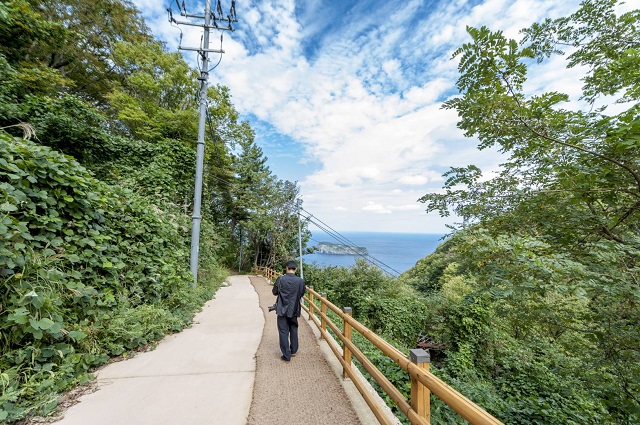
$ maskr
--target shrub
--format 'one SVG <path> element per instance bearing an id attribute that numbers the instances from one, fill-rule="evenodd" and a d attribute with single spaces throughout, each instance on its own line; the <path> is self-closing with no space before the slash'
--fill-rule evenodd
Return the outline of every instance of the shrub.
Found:
<path id="1" fill-rule="evenodd" d="M 0 420 L 14 421 L 34 413 L 45 414 L 56 406 L 57 392 L 89 379 L 87 372 L 93 367 L 107 361 L 110 355 L 116 355 L 160 339 L 166 332 L 180 329 L 190 322 L 194 312 L 213 293 L 222 277 L 213 259 L 206 258 L 207 279 L 194 291 L 189 270 L 188 220 L 169 204 L 158 206 L 129 191 L 102 183 L 70 157 L 34 143 L 16 139 L 0 131 L 0 327 L 2 334 L 0 341 Z"/>

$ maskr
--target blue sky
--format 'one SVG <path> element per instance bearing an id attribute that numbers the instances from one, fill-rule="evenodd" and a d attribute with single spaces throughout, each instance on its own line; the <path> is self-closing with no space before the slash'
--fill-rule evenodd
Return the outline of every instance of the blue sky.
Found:
<path id="1" fill-rule="evenodd" d="M 256 131 L 256 142 L 264 151 L 271 169 L 280 178 L 299 182 L 304 208 L 337 230 L 431 233 L 444 233 L 446 224 L 458 220 L 427 213 L 417 199 L 429 192 L 439 191 L 443 183 L 442 174 L 452 166 L 478 165 L 487 177 L 499 169 L 500 155 L 492 150 L 478 151 L 474 140 L 466 139 L 456 127 L 457 117 L 455 111 L 441 109 L 442 101 L 456 95 L 457 63 L 451 60 L 452 52 L 469 40 L 464 27 L 485 25 L 519 40 L 519 30 L 547 17 L 554 18 L 568 15 L 577 9 L 579 1 L 523 0 L 450 1 L 428 0 L 305 0 L 238 1 L 236 7 L 239 20 L 236 32 L 224 34 L 222 62 L 210 76 L 211 84 L 221 83 L 229 87 L 237 109 Z M 577 99 L 581 83 L 574 72 L 566 72 L 562 58 L 540 65 L 528 85 L 531 92 L 560 90 Z M 134 0 L 156 36 L 165 41 L 169 50 L 177 50 L 180 31 L 168 24 L 165 10 L 171 3 L 167 0 Z M 199 46 L 201 33 L 197 28 L 183 27 L 183 46 Z M 203 11 L 204 2 L 186 1 L 188 11 Z M 214 35 L 212 47 L 219 47 L 219 36 Z M 231 0 L 223 0 L 223 8 L 228 9 Z M 196 57 L 187 53 L 186 58 L 192 62 Z"/>

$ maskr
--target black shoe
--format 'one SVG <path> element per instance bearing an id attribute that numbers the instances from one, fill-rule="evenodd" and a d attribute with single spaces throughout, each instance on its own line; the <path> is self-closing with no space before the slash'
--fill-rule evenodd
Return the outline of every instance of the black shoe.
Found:
<path id="1" fill-rule="evenodd" d="M 291 359 L 287 359 L 283 354 L 281 357 L 281 360 L 289 362 L 290 360 Z"/>

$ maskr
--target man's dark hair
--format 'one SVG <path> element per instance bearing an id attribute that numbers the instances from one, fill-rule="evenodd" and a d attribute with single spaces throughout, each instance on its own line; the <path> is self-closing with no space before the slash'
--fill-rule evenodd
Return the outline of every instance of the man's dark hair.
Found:
<path id="1" fill-rule="evenodd" d="M 286 262 L 286 269 L 296 270 L 297 268 L 297 263 L 295 261 L 291 260 Z"/>

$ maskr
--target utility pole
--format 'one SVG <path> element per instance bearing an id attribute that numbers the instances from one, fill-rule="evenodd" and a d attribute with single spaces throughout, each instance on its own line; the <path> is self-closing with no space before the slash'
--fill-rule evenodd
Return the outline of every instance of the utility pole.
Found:
<path id="1" fill-rule="evenodd" d="M 304 279 L 303 272 L 303 257 L 302 252 L 301 231 L 300 209 L 301 200 L 299 197 L 297 200 L 298 223 L 298 233 L 299 251 L 300 273 L 300 277 Z"/>
<path id="2" fill-rule="evenodd" d="M 243 233 L 242 231 L 242 227 L 240 227 L 240 238 L 239 236 L 240 251 L 239 262 L 238 273 L 241 273 L 242 257 L 242 237 Z"/>
<path id="3" fill-rule="evenodd" d="M 200 23 L 189 21 L 177 21 L 173 16 L 172 8 L 168 8 L 169 20 L 171 24 L 202 27 L 204 31 L 200 47 L 181 47 L 182 36 L 181 32 L 179 50 L 198 52 L 201 69 L 201 75 L 198 79 L 200 83 L 200 99 L 198 135 L 196 157 L 196 168 L 192 222 L 190 262 L 190 268 L 194 279 L 193 286 L 197 284 L 198 265 L 201 216 L 202 189 L 204 160 L 205 136 L 205 128 L 207 113 L 207 97 L 209 66 L 209 53 L 215 53 L 224 54 L 224 49 L 209 49 L 209 42 L 210 30 L 233 31 L 232 23 L 237 21 L 235 6 L 235 0 L 231 0 L 231 7 L 228 15 L 224 18 L 220 0 L 216 0 L 216 11 L 211 11 L 211 0 L 205 0 L 205 6 L 204 15 L 191 14 L 187 12 L 184 0 L 180 8 L 180 15 L 186 18 L 204 22 Z M 226 26 L 219 25 L 226 22 Z"/>

